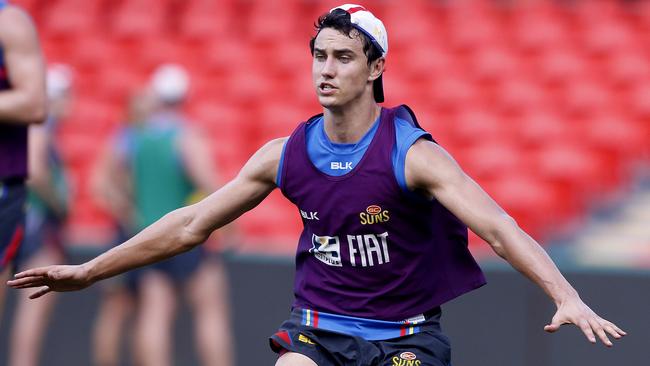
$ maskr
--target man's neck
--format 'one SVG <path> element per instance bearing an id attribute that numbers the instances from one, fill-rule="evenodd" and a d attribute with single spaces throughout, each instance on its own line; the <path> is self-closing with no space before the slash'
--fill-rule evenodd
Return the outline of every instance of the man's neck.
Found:
<path id="1" fill-rule="evenodd" d="M 356 105 L 338 109 L 324 109 L 324 115 L 325 131 L 331 142 L 338 143 L 357 143 L 371 127 L 374 122 L 379 116 L 381 111 L 381 107 L 373 101 L 369 103 L 360 103 Z"/>

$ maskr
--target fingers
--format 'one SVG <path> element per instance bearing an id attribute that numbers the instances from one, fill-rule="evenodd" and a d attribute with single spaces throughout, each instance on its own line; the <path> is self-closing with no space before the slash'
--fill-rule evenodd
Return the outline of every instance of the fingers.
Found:
<path id="1" fill-rule="evenodd" d="M 29 277 L 25 277 L 18 279 L 7 281 L 7 285 L 13 288 L 19 289 L 24 288 L 43 286 L 48 277 L 44 276 L 31 276 Z"/>
<path id="2" fill-rule="evenodd" d="M 567 323 L 567 321 L 562 321 L 560 317 L 556 314 L 552 319 L 551 324 L 545 325 L 544 330 L 550 333 L 556 332 L 562 325 Z"/>
<path id="3" fill-rule="evenodd" d="M 14 275 L 14 279 L 26 278 L 27 277 L 42 276 L 47 275 L 48 270 L 49 271 L 50 267 L 48 266 L 49 267 L 44 267 L 36 268 L 28 270 L 18 273 Z"/>
<path id="4" fill-rule="evenodd" d="M 576 325 L 581 329 L 587 338 L 591 343 L 596 343 L 596 339 L 594 333 L 590 324 L 587 320 L 583 319 L 581 319 Z"/>
<path id="5" fill-rule="evenodd" d="M 607 322 L 606 326 L 612 329 L 617 333 L 622 336 L 626 336 L 627 334 L 627 332 L 622 329 L 618 327 L 614 323 L 607 321 Z M 611 335 L 611 332 L 610 333 Z"/>
<path id="6" fill-rule="evenodd" d="M 51 290 L 48 286 L 44 286 L 36 292 L 29 296 L 30 299 L 35 299 L 40 297 L 52 291 Z"/>
<path id="7" fill-rule="evenodd" d="M 596 334 L 602 343 L 606 345 L 608 347 L 612 347 L 613 345 L 612 343 L 607 336 L 605 331 L 603 327 L 600 322 L 596 319 L 590 319 L 589 322 L 591 328 Z M 595 338 L 594 341 L 595 343 Z"/>
<path id="8" fill-rule="evenodd" d="M 619 339 L 627 334 L 626 332 L 622 330 L 614 324 L 608 321 L 603 319 L 601 323 L 603 327 L 604 330 L 612 336 L 617 339 Z"/>
<path id="9" fill-rule="evenodd" d="M 551 323 L 553 324 L 546 325 L 544 328 L 545 331 L 551 333 L 555 332 L 556 331 L 560 328 L 561 324 L 557 323 Z"/>

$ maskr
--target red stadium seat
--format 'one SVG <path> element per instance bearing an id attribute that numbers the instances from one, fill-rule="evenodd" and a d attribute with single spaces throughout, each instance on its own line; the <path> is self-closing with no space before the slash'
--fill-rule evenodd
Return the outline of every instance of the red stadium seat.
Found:
<path id="1" fill-rule="evenodd" d="M 59 0 L 53 5 L 45 15 L 43 26 L 44 31 L 47 32 L 48 36 L 65 37 L 76 39 L 81 38 L 88 33 L 95 33 L 102 30 L 103 23 L 101 17 L 101 3 L 96 1 L 76 0 Z"/>
<path id="2" fill-rule="evenodd" d="M 568 115 L 572 117 L 588 117 L 596 115 L 602 111 L 608 109 L 611 102 L 611 95 L 608 90 L 598 82 L 587 80 L 583 80 L 568 84 L 562 96 L 562 100 L 563 108 Z"/>
<path id="3" fill-rule="evenodd" d="M 557 214 L 559 201 L 555 192 L 552 187 L 543 181 L 517 173 L 511 174 L 503 174 L 495 181 L 488 184 L 484 184 L 484 188 L 504 209 L 507 213 L 513 217 L 522 228 L 535 237 L 540 238 L 543 232 L 550 230 L 552 225 L 561 221 Z"/>
<path id="4" fill-rule="evenodd" d="M 478 92 L 473 84 L 463 77 L 457 76 L 452 73 L 441 77 L 431 83 L 426 95 L 428 95 L 431 102 L 437 109 L 447 113 L 461 110 L 470 106 L 476 106 L 479 102 L 480 97 Z"/>
<path id="5" fill-rule="evenodd" d="M 502 40 L 502 35 L 501 30 L 497 23 L 492 19 L 487 17 L 485 13 L 478 13 L 472 10 L 467 11 L 461 10 L 463 6 L 468 6 L 471 2 L 457 2 L 450 6 L 451 11 L 448 18 L 449 34 L 448 39 L 452 48 L 459 52 L 470 52 L 490 45 L 499 44 Z"/>
<path id="6" fill-rule="evenodd" d="M 610 57 L 607 64 L 607 72 L 605 76 L 610 80 L 614 87 L 627 88 L 637 85 L 647 84 L 650 79 L 650 61 L 641 52 L 617 52 Z"/>
<path id="7" fill-rule="evenodd" d="M 590 74 L 588 65 L 582 56 L 575 51 L 567 49 L 555 49 L 549 51 L 541 56 L 535 74 L 543 83 L 551 85 L 564 84 L 572 80 L 585 74 Z"/>
<path id="8" fill-rule="evenodd" d="M 299 34 L 305 35 L 306 30 L 296 28 L 296 23 L 286 19 L 295 19 L 300 17 L 299 10 L 292 6 L 288 6 L 291 2 L 286 2 L 260 1 L 251 3 L 251 8 L 248 12 L 248 18 L 245 24 L 248 38 L 257 44 L 261 45 L 286 42 L 295 39 L 300 39 Z M 281 13 L 283 16 L 276 16 Z"/>
<path id="9" fill-rule="evenodd" d="M 185 10 L 180 16 L 179 23 L 179 32 L 182 37 L 189 40 L 195 40 L 211 42 L 225 37 L 228 32 L 233 25 L 232 20 L 234 20 L 234 10 L 231 2 L 227 1 L 221 1 L 217 2 L 210 0 L 195 0 L 187 2 Z"/>
<path id="10" fill-rule="evenodd" d="M 132 64 L 147 73 L 151 72 L 160 65 L 166 63 L 173 63 L 181 65 L 188 70 L 194 70 L 201 61 L 196 55 L 196 51 L 194 47 L 170 38 L 160 37 L 155 37 L 151 39 L 147 38 L 139 40 L 135 53 L 135 59 Z"/>
<path id="11" fill-rule="evenodd" d="M 120 46 L 109 39 L 98 34 L 88 34 L 85 37 L 81 37 L 75 41 L 74 46 L 71 48 L 70 61 L 78 73 L 80 70 L 97 71 L 104 67 L 109 63 L 113 63 L 116 60 L 124 60 L 128 57 Z"/>
<path id="12" fill-rule="evenodd" d="M 596 56 L 600 56 L 609 55 L 622 50 L 635 48 L 637 44 L 629 30 L 624 24 L 615 23 L 603 24 L 600 23 L 585 30 L 583 37 L 584 44 L 587 51 Z"/>
<path id="13" fill-rule="evenodd" d="M 128 67 L 113 64 L 113 66 L 107 68 L 107 72 L 100 73 L 97 77 L 96 82 L 102 86 L 100 93 L 111 102 L 119 103 L 123 103 L 128 95 L 142 88 L 146 83 L 148 79 L 148 75 Z"/>
<path id="14" fill-rule="evenodd" d="M 606 160 L 611 172 L 611 179 L 608 179 L 609 185 L 613 186 L 619 182 L 619 176 L 627 166 L 621 164 L 633 163 L 640 159 L 642 153 L 650 144 L 650 140 L 641 124 L 633 120 L 627 119 L 622 116 L 614 114 L 608 114 L 600 116 L 594 120 L 587 121 L 581 127 L 583 135 L 590 146 L 600 153 L 602 159 Z"/>
<path id="15" fill-rule="evenodd" d="M 496 141 L 502 141 L 511 137 L 507 134 L 511 133 L 501 121 L 499 116 L 492 112 L 484 109 L 474 108 L 468 105 L 466 110 L 460 110 L 451 126 L 451 132 L 455 142 L 463 146 L 470 146 L 485 142 Z"/>
<path id="16" fill-rule="evenodd" d="M 112 19 L 112 29 L 113 35 L 123 39 L 131 39 L 146 38 L 163 34 L 166 28 L 166 18 L 167 2 L 158 0 L 129 0 L 121 3 L 114 12 Z"/>
<path id="17" fill-rule="evenodd" d="M 501 141 L 488 141 L 471 146 L 464 149 L 459 149 L 454 155 L 460 164 L 467 173 L 481 184 L 496 182 L 500 176 L 512 174 L 524 174 L 526 170 L 526 163 L 523 159 L 518 146 L 510 140 L 505 139 Z"/>
<path id="18" fill-rule="evenodd" d="M 610 173 L 608 169 L 593 151 L 588 148 L 583 148 L 573 144 L 553 144 L 549 143 L 534 155 L 529 157 L 534 164 L 536 176 L 540 179 L 552 184 L 562 203 L 559 212 L 565 217 L 573 215 L 584 209 L 584 203 L 599 193 L 604 192 L 606 188 L 604 181 Z"/>
<path id="19" fill-rule="evenodd" d="M 246 213 L 237 220 L 237 227 L 244 235 L 244 242 L 241 247 L 243 251 L 273 254 L 293 254 L 296 249 L 296 244 L 302 228 L 302 223 L 297 209 L 276 190 L 254 209 Z"/>
<path id="20" fill-rule="evenodd" d="M 638 118 L 646 123 L 650 123 L 650 86 L 646 85 L 639 85 L 631 90 L 629 96 L 629 104 L 630 110 L 634 118 Z"/>
<path id="21" fill-rule="evenodd" d="M 512 30 L 516 45 L 521 51 L 529 53 L 553 52 L 557 48 L 562 47 L 567 40 L 567 35 L 565 30 L 558 19 L 550 16 L 541 16 L 538 14 L 532 14 L 528 16 L 520 15 L 516 17 Z"/>
<path id="22" fill-rule="evenodd" d="M 520 78 L 509 78 L 500 85 L 496 91 L 496 98 L 498 107 L 501 113 L 508 115 L 519 115 L 538 108 L 549 103 L 543 89 L 533 82 Z"/>
<path id="23" fill-rule="evenodd" d="M 575 134 L 573 124 L 568 121 L 563 119 L 554 111 L 540 109 L 529 111 L 526 115 L 519 119 L 514 126 L 516 133 L 516 139 L 524 149 L 529 150 L 539 149 L 545 145 L 570 142 L 574 139 Z"/>
<path id="24" fill-rule="evenodd" d="M 508 49 L 492 46 L 482 48 L 477 50 L 472 57 L 470 70 L 476 80 L 483 83 L 492 83 L 497 82 L 503 79 L 519 75 L 520 71 L 518 61 Z"/>
<path id="25" fill-rule="evenodd" d="M 235 38 L 226 38 L 213 42 L 208 42 L 198 55 L 202 61 L 202 70 L 208 72 L 215 72 L 220 73 L 231 72 L 232 70 L 249 68 L 251 64 L 259 60 L 260 54 L 256 53 L 252 46 Z"/>
<path id="26" fill-rule="evenodd" d="M 108 103 L 104 100 L 79 96 L 74 101 L 68 117 L 63 121 L 62 125 L 68 125 L 67 127 L 77 132 L 82 133 L 92 139 L 105 137 L 121 122 L 124 117 L 120 108 Z"/>

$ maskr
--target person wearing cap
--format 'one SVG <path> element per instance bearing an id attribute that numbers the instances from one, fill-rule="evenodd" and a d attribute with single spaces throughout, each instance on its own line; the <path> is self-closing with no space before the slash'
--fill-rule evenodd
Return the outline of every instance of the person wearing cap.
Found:
<path id="1" fill-rule="evenodd" d="M 578 325 L 590 341 L 612 345 L 607 335 L 620 339 L 626 332 L 591 311 L 561 274 L 542 248 L 507 215 L 418 124 L 414 114 L 408 107 L 383 108 L 379 104 L 383 99 L 382 77 L 388 52 L 387 34 L 382 22 L 363 6 L 348 4 L 333 9 L 318 19 L 315 37 L 311 40 L 313 85 L 324 112 L 300 124 L 290 137 L 270 141 L 251 157 L 236 178 L 201 202 L 172 212 L 122 245 L 82 265 L 46 267 L 20 273 L 9 284 L 14 287 L 39 287 L 34 298 L 55 291 L 77 290 L 115 274 L 171 256 L 197 245 L 211 233 L 254 207 L 277 187 L 298 208 L 304 224 L 296 255 L 295 297 L 289 318 L 270 339 L 272 349 L 280 354 L 275 365 L 450 365 L 450 344 L 440 329 L 440 305 L 485 284 L 485 278 L 466 247 L 468 226 L 514 267 L 540 286 L 558 306 L 547 331 L 556 331 L 564 322 Z"/>
<path id="2" fill-rule="evenodd" d="M 148 226 L 169 211 L 187 204 L 197 193 L 215 191 L 219 182 L 207 142 L 186 117 L 182 109 L 190 87 L 189 76 L 183 67 L 175 64 L 163 64 L 153 72 L 148 89 L 132 98 L 130 122 L 119 132 L 115 142 L 104 152 L 92 181 L 99 200 L 112 214 L 128 237 Z M 179 300 L 185 295 L 192 310 L 198 355 L 204 365 L 232 365 L 228 325 L 225 271 L 217 253 L 211 253 L 206 246 L 200 246 L 172 258 L 131 272 L 126 281 L 136 305 L 134 328 L 134 354 L 136 363 L 142 365 L 169 365 L 173 363 L 173 325 Z M 121 322 L 111 308 L 102 305 L 96 326 L 106 326 L 106 331 L 96 327 L 96 359 L 103 364 L 118 364 L 119 358 L 111 354 L 110 339 L 117 339 L 119 329 L 106 321 Z M 106 290 L 103 304 L 112 305 L 118 303 L 123 295 L 114 286 Z"/>
<path id="3" fill-rule="evenodd" d="M 47 76 L 48 117 L 45 124 L 29 127 L 29 171 L 27 209 L 24 244 L 19 248 L 15 263 L 18 269 L 47 265 L 60 262 L 66 257 L 63 245 L 63 228 L 69 205 L 69 188 L 67 182 L 65 167 L 61 158 L 57 134 L 57 129 L 65 119 L 71 102 L 72 90 L 72 71 L 67 65 L 55 64 L 48 67 Z M 27 294 L 21 293 L 18 297 L 11 334 L 8 365 L 39 365 L 41 345 L 55 300 L 54 296 L 34 302 L 27 299 Z"/>
<path id="4" fill-rule="evenodd" d="M 8 279 L 13 269 L 14 261 L 24 237 L 25 213 L 27 166 L 28 126 L 41 123 L 46 119 L 45 67 L 36 29 L 29 15 L 21 9 L 4 0 L 0 0 L 0 279 Z M 4 306 L 5 287 L 0 290 L 0 314 Z"/>

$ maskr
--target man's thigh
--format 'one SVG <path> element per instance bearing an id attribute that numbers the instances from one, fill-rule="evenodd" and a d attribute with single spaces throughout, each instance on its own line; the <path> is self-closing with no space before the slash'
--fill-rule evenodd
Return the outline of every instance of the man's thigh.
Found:
<path id="1" fill-rule="evenodd" d="M 308 357 L 304 355 L 298 353 L 292 352 L 286 352 L 277 359 L 275 366 L 319 366 Z"/>

